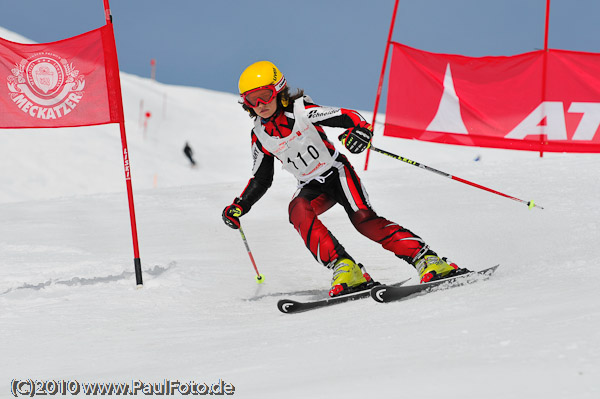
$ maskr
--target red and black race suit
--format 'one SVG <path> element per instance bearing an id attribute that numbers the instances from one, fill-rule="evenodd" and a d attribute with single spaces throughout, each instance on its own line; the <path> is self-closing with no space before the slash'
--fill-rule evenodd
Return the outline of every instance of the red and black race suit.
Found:
<path id="1" fill-rule="evenodd" d="M 343 257 L 352 259 L 343 247 L 317 216 L 337 203 L 343 206 L 355 228 L 362 234 L 372 240 L 377 242 L 397 256 L 409 262 L 426 245 L 420 238 L 408 230 L 376 214 L 371 207 L 366 191 L 346 156 L 340 153 L 335 160 L 335 165 L 317 179 L 301 184 L 289 205 L 290 222 L 300 234 L 305 244 L 318 262 L 330 267 L 336 259 Z M 264 149 L 253 130 L 251 135 L 254 162 L 253 175 L 237 201 L 245 213 L 263 196 L 272 184 L 274 173 L 274 156 Z M 347 129 L 368 124 L 358 112 L 348 109 L 323 107 L 313 104 L 309 97 L 305 96 L 303 100 L 309 120 L 313 123 L 331 154 L 335 154 L 334 146 L 327 137 L 322 126 L 343 128 Z M 275 137 L 286 137 L 291 134 L 294 123 L 293 103 L 287 107 L 279 109 L 271 118 L 260 120 L 266 133 Z"/>

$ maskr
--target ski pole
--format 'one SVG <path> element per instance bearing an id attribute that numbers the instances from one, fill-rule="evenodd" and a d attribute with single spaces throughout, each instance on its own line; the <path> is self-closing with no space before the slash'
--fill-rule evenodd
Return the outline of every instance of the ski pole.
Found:
<path id="1" fill-rule="evenodd" d="M 461 178 L 441 171 L 420 163 L 401 156 L 396 155 L 387 151 L 380 149 L 370 145 L 370 149 L 374 151 L 388 156 L 406 163 L 437 174 L 450 179 L 490 192 L 528 205 L 529 209 L 536 207 L 543 209 L 545 208 L 535 204 L 533 200 L 529 201 L 525 201 L 503 193 L 469 181 Z"/>
<path id="2" fill-rule="evenodd" d="M 264 282 L 264 275 L 260 274 L 257 268 L 256 264 L 244 233 L 240 223 L 240 225 L 239 230 L 249 256 L 252 263 L 255 271 L 257 275 L 256 276 L 257 283 L 261 284 L 262 283 Z"/>

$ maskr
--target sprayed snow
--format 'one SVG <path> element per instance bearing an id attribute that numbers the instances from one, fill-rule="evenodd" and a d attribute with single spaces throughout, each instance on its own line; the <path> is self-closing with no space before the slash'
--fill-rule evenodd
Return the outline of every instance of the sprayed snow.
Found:
<path id="1" fill-rule="evenodd" d="M 2 132 L 0 150 L 0 323 L 2 327 L 0 397 L 8 397 L 12 378 L 66 379 L 84 381 L 128 382 L 133 379 L 155 382 L 166 378 L 212 382 L 223 379 L 236 387 L 234 398 L 418 397 L 423 398 L 595 398 L 600 394 L 599 297 L 595 276 L 600 238 L 598 198 L 600 158 L 593 154 L 545 154 L 449 146 L 386 138 L 376 132 L 376 146 L 525 200 L 533 198 L 546 209 L 529 210 L 525 205 L 449 180 L 373 152 L 368 172 L 361 172 L 364 156 L 348 155 L 362 177 L 376 211 L 421 235 L 437 252 L 468 268 L 479 269 L 499 262 L 502 266 L 491 280 L 388 305 L 366 300 L 297 315 L 281 315 L 274 306 L 280 297 L 303 297 L 296 292 L 328 288 L 330 273 L 314 261 L 288 221 L 287 204 L 296 188 L 292 177 L 277 169 L 274 186 L 242 221 L 254 256 L 267 281 L 259 286 L 239 234 L 223 225 L 220 212 L 244 187 L 250 175 L 249 131 L 252 123 L 238 105 L 236 96 L 197 88 L 169 86 L 126 74 L 121 74 L 145 288 L 135 289 L 129 221 L 118 126 Z M 356 232 L 339 206 L 322 216 L 326 225 L 375 278 L 385 283 L 416 276 L 413 269 Z M 192 170 L 182 151 L 186 139 L 194 149 L 200 165 Z M 146 110 L 152 113 L 145 130 L 143 123 Z"/>

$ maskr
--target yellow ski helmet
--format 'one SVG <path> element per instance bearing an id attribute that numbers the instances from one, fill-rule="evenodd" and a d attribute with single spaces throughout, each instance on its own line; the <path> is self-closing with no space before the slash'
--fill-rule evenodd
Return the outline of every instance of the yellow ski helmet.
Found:
<path id="1" fill-rule="evenodd" d="M 239 93 L 242 94 L 250 90 L 269 85 L 274 85 L 278 94 L 286 85 L 286 81 L 284 76 L 274 64 L 268 61 L 259 61 L 247 67 L 240 76 L 238 87 L 239 87 Z"/>

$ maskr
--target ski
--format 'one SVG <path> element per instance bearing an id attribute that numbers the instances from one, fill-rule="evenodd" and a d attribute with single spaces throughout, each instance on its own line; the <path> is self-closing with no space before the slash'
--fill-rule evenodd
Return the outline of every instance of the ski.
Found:
<path id="1" fill-rule="evenodd" d="M 487 278 L 500 266 L 496 265 L 480 271 L 474 271 L 448 278 L 426 283 L 396 287 L 384 285 L 377 286 L 371 289 L 370 295 L 376 302 L 385 303 L 403 299 L 418 293 L 426 293 L 472 283 Z"/>
<path id="2" fill-rule="evenodd" d="M 370 295 L 372 288 L 365 288 L 365 289 L 348 294 L 311 301 L 305 301 L 305 302 L 288 299 L 282 299 L 278 301 L 277 306 L 280 311 L 287 314 L 293 313 L 297 313 L 333 305 L 350 301 L 368 298 Z M 399 287 L 410 279 L 405 280 L 391 285 L 386 285 L 386 287 Z"/>

